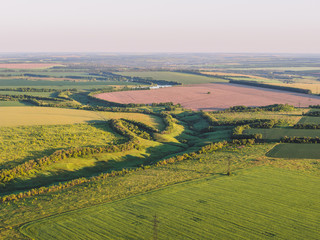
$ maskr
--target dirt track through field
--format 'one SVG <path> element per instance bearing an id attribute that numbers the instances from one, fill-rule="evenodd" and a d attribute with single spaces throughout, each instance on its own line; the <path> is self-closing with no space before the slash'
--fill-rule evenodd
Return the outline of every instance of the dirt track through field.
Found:
<path id="1" fill-rule="evenodd" d="M 238 105 L 253 106 L 262 106 L 280 103 L 284 104 L 286 103 L 291 104 L 296 106 L 307 107 L 310 105 L 320 104 L 320 97 L 304 94 L 275 90 L 231 84 L 221 83 L 211 83 L 209 84 L 202 84 L 186 86 L 181 86 L 151 90 L 145 90 L 127 91 L 97 94 L 96 97 L 109 101 L 126 104 L 131 103 L 142 103 L 146 104 L 166 102 L 180 103 L 183 107 L 194 110 L 219 110 Z"/>

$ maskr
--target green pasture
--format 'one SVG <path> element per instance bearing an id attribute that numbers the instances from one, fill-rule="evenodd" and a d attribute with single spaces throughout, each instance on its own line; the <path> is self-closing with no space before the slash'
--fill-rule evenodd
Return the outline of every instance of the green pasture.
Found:
<path id="1" fill-rule="evenodd" d="M 285 136 L 292 137 L 319 137 L 320 135 L 320 129 L 304 129 L 284 128 L 274 128 L 270 129 L 249 129 L 244 131 L 245 134 L 257 134 L 261 133 L 262 134 L 262 138 L 268 140 L 279 140 L 283 137 Z"/>
<path id="2" fill-rule="evenodd" d="M 5 127 L 0 127 L 0 163 L 5 164 L 12 162 L 12 164 L 27 160 L 41 157 L 49 154 L 58 149 L 65 149 L 73 147 L 92 146 L 103 146 L 109 143 L 116 142 L 120 140 L 123 141 L 123 137 L 113 132 L 107 124 L 102 124 L 98 123 L 96 124 L 80 124 L 37 126 Z"/>
<path id="3" fill-rule="evenodd" d="M 174 72 L 158 71 L 152 71 L 146 72 L 148 71 L 144 72 L 116 72 L 116 74 L 119 74 L 125 76 L 140 77 L 147 78 L 149 77 L 155 80 L 160 80 L 175 81 L 184 84 L 198 84 L 202 83 L 221 82 L 225 82 L 227 81 L 219 78 L 209 77 L 192 74 Z"/>
<path id="4" fill-rule="evenodd" d="M 15 79 L 0 79 L 0 88 L 9 87 L 15 88 L 16 87 L 35 87 L 46 88 L 63 89 L 72 88 L 83 89 L 100 88 L 111 85 L 138 85 L 138 83 L 131 82 L 109 81 L 80 81 L 82 82 L 76 81 L 57 81 L 37 80 Z"/>
<path id="5" fill-rule="evenodd" d="M 31 106 L 33 105 L 27 102 L 11 101 L 0 101 L 0 107 L 18 107 L 27 106 Z"/>
<path id="6" fill-rule="evenodd" d="M 21 227 L 21 232 L 33 239 L 139 239 L 152 239 L 154 235 L 154 218 L 156 214 L 158 222 L 156 230 L 159 239 L 268 239 L 272 238 L 279 239 L 317 239 L 319 235 L 320 213 L 319 196 L 320 198 L 319 178 L 301 174 L 297 172 L 266 167 L 261 167 L 237 172 L 234 176 L 230 177 L 216 175 L 200 180 L 183 183 L 110 203 L 103 204 L 85 209 L 67 213 L 29 223 Z"/>
<path id="7" fill-rule="evenodd" d="M 0 91 L 0 95 L 27 95 L 31 96 L 48 97 L 54 97 L 57 95 L 53 92 L 27 92 L 11 91 Z"/>
<path id="8" fill-rule="evenodd" d="M 302 117 L 300 121 L 297 123 L 302 124 L 320 124 L 320 117 L 315 117 L 306 116 Z"/>
<path id="9" fill-rule="evenodd" d="M 281 158 L 296 159 L 320 159 L 320 157 L 319 144 L 303 144 L 287 143 L 283 143 L 285 144 L 281 144 L 277 145 L 265 155 L 269 157 Z"/>

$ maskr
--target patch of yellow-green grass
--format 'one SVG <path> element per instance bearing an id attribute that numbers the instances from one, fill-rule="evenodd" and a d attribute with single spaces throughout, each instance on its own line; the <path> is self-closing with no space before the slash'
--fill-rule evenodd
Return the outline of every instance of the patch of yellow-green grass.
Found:
<path id="1" fill-rule="evenodd" d="M 32 104 L 27 102 L 11 101 L 0 101 L 0 107 L 16 107 L 29 106 L 33 106 Z M 1 121 L 0 123 L 1 125 Z"/>
<path id="2" fill-rule="evenodd" d="M 33 174 L 16 179 L 20 186 L 27 188 L 38 187 L 36 186 L 51 184 L 59 180 L 61 181 L 81 177 L 87 177 L 105 172 L 110 172 L 116 170 L 121 170 L 124 168 L 134 168 L 143 165 L 148 165 L 168 156 L 168 155 L 183 151 L 184 149 L 178 146 L 156 142 L 148 140 L 140 139 L 140 142 L 144 147 L 138 150 L 134 149 L 122 152 L 95 154 L 90 156 L 65 159 L 60 162 L 54 163 L 45 167 L 39 171 L 33 173 Z"/>
<path id="3" fill-rule="evenodd" d="M 81 123 L 123 118 L 129 119 L 142 122 L 149 125 L 160 129 L 164 127 L 161 118 L 154 116 L 138 113 L 131 113 L 109 112 L 100 112 L 90 111 L 71 109 L 55 108 L 43 107 L 7 107 L 5 108 L 0 108 L 0 117 L 1 115 L 0 127 L 17 126 L 44 125 L 69 124 L 77 123 Z"/>
<path id="4" fill-rule="evenodd" d="M 184 73 L 175 72 L 157 71 L 146 71 L 144 72 L 118 72 L 116 73 L 122 75 L 127 76 L 140 77 L 147 78 L 151 78 L 155 80 L 162 80 L 173 81 L 178 82 L 184 84 L 198 84 L 202 83 L 221 82 L 226 82 L 228 81 L 218 78 L 210 77 Z"/>
<path id="5" fill-rule="evenodd" d="M 174 123 L 174 125 L 173 129 L 170 133 L 164 134 L 154 134 L 156 140 L 160 142 L 165 142 L 170 143 L 168 142 L 175 143 L 179 143 L 179 141 L 175 138 L 182 134 L 185 129 L 184 126 L 180 125 L 181 124 Z"/>
<path id="6" fill-rule="evenodd" d="M 17 163 L 22 161 L 41 157 L 52 154 L 56 149 L 66 149 L 74 147 L 99 146 L 103 146 L 109 143 L 124 141 L 124 138 L 113 132 L 107 124 L 74 124 L 70 125 L 62 125 L 40 126 L 12 127 L 0 127 L 0 163 L 5 163 L 12 162 Z"/>
<path id="7" fill-rule="evenodd" d="M 234 120 L 251 119 L 273 119 L 282 120 L 286 121 L 292 125 L 298 122 L 302 117 L 302 113 L 307 111 L 305 110 L 307 109 L 296 109 L 298 110 L 287 112 L 271 112 L 267 111 L 257 112 L 238 112 L 222 113 L 218 113 L 210 114 L 219 121 L 230 121 Z"/>

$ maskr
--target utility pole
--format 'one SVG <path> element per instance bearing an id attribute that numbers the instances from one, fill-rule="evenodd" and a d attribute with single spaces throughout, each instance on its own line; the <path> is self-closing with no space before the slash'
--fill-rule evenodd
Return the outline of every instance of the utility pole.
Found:
<path id="1" fill-rule="evenodd" d="M 229 157 L 228 160 L 228 164 L 227 175 L 230 176 L 232 175 L 231 170 L 231 157 Z"/>
<path id="2" fill-rule="evenodd" d="M 153 240 L 158 240 L 158 225 L 159 221 L 155 213 L 154 217 L 153 226 Z"/>

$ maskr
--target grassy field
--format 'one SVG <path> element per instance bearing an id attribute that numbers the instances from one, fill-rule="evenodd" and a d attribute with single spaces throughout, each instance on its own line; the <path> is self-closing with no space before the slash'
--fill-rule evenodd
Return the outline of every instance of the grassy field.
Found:
<path id="1" fill-rule="evenodd" d="M 21 161 L 35 158 L 50 154 L 57 149 L 64 149 L 73 147 L 90 146 L 103 146 L 108 143 L 123 139 L 122 137 L 115 133 L 105 124 L 72 124 L 68 125 L 35 126 L 19 127 L 0 127 L 0 163 L 7 163 L 13 161 L 16 163 Z"/>
<path id="2" fill-rule="evenodd" d="M 320 124 L 320 117 L 313 117 L 306 116 L 302 117 L 300 121 L 297 123 L 302 124 Z"/>
<path id="3" fill-rule="evenodd" d="M 20 107 L 27 106 L 31 106 L 33 105 L 27 102 L 10 101 L 0 101 L 0 108 L 3 107 Z"/>
<path id="4" fill-rule="evenodd" d="M 251 119 L 270 119 L 283 120 L 287 122 L 292 125 L 296 124 L 301 118 L 302 116 L 301 114 L 307 110 L 301 109 L 297 109 L 299 110 L 288 112 L 270 112 L 266 111 L 260 112 L 241 112 L 221 113 L 214 113 L 211 115 L 219 121 L 230 121 L 234 120 Z"/>
<path id="5" fill-rule="evenodd" d="M 272 238 L 283 239 L 317 239 L 320 233 L 318 226 L 320 222 L 320 214 L 319 199 L 320 195 L 319 178 L 307 176 L 291 171 L 269 168 L 254 168 L 254 169 L 239 171 L 234 177 L 222 177 L 214 176 L 200 180 L 180 184 L 115 202 L 99 205 L 86 209 L 68 213 L 30 223 L 23 226 L 20 230 L 31 238 L 42 239 L 151 239 L 153 235 L 153 215 L 157 215 L 159 221 L 157 230 L 159 239 L 268 239 Z"/>
<path id="6" fill-rule="evenodd" d="M 277 145 L 265 155 L 269 157 L 281 158 L 298 159 L 320 159 L 320 155 L 319 146 L 318 144 L 297 144 L 292 143 L 288 144 L 281 144 Z"/>
<path id="7" fill-rule="evenodd" d="M 244 133 L 249 134 L 253 134 L 260 133 L 264 136 L 262 136 L 263 139 L 272 140 L 278 140 L 285 136 L 292 137 L 296 136 L 297 137 L 315 137 L 320 136 L 320 130 L 318 129 L 302 129 L 284 128 L 274 128 L 270 129 L 249 129 L 244 131 Z"/>
<path id="8" fill-rule="evenodd" d="M 258 144 L 260 145 L 250 146 L 233 151 L 228 149 L 211 154 L 204 154 L 197 158 L 159 167 L 154 167 L 141 171 L 132 173 L 122 176 L 104 179 L 87 184 L 80 185 L 61 191 L 44 194 L 5 204 L 0 204 L 0 219 L 4 219 L 0 223 L 0 238 L 7 239 L 26 239 L 19 232 L 20 226 L 25 223 L 53 215 L 58 215 L 64 212 L 120 199 L 163 187 L 177 183 L 212 176 L 225 176 L 227 165 L 227 159 L 231 158 L 232 164 L 232 171 L 237 176 L 239 172 L 235 173 L 237 169 L 249 168 L 254 166 L 269 165 L 286 169 L 301 169 L 300 175 L 306 178 L 316 176 L 320 177 L 318 166 L 314 163 L 320 160 L 293 160 L 271 159 L 270 161 L 264 156 L 275 144 Z"/>
<path id="9" fill-rule="evenodd" d="M 98 121 L 102 121 L 110 119 L 128 118 L 129 119 L 139 121 L 161 129 L 163 128 L 163 124 L 162 120 L 158 117 L 144 114 L 136 113 L 107 112 L 100 112 L 80 110 L 70 109 L 55 108 L 41 107 L 6 107 L 4 108 L 0 108 L 0 114 L 1 118 L 0 127 L 16 126 L 37 125 L 48 125 L 63 124 L 82 123 Z"/>
<path id="10" fill-rule="evenodd" d="M 119 72 L 115 73 L 118 74 L 126 76 L 133 76 L 147 78 L 145 77 L 150 77 L 153 79 L 158 80 L 162 80 L 175 81 L 184 84 L 198 84 L 202 83 L 221 82 L 226 82 L 225 80 L 217 78 L 214 78 L 197 75 L 191 74 L 181 73 L 175 72 L 155 71 L 152 71 L 148 72 Z"/>
<path id="11" fill-rule="evenodd" d="M 18 87 L 35 87 L 61 89 L 73 88 L 82 89 L 86 89 L 97 88 L 105 86 L 116 85 L 138 85 L 138 83 L 130 82 L 108 81 L 89 81 L 85 82 L 69 81 L 57 81 L 35 80 L 31 80 L 21 79 L 15 78 L 17 79 L 0 79 L 0 87 L 13 87 L 11 88 Z"/>

